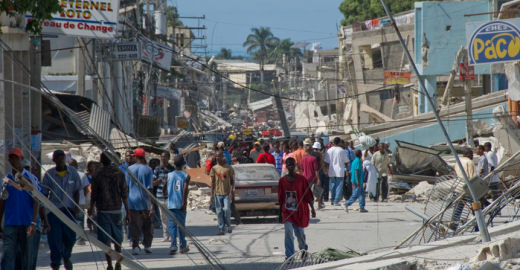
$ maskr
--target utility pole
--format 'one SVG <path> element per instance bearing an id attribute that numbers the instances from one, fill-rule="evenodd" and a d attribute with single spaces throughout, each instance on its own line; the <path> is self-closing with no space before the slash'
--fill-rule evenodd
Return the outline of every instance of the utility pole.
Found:
<path id="1" fill-rule="evenodd" d="M 77 43 L 79 48 L 77 49 L 76 62 L 77 85 L 77 88 L 76 95 L 83 96 L 85 96 L 85 59 L 86 61 L 85 54 L 85 50 L 87 50 L 84 43 L 82 38 L 80 37 L 79 37 L 75 39 Z"/>
<path id="2" fill-rule="evenodd" d="M 464 169 L 456 151 L 443 123 L 435 106 L 435 102 L 434 101 L 426 89 L 424 81 L 420 79 L 420 74 L 414 61 L 404 42 L 403 38 L 387 5 L 385 0 L 380 0 L 383 7 L 393 26 L 402 46 L 415 73 L 418 79 L 418 82 L 424 91 L 424 94 L 433 109 L 432 111 L 447 141 L 449 147 L 455 158 L 458 167 L 463 175 L 463 178 L 471 196 L 473 201 L 471 206 L 473 211 L 474 211 L 480 234 L 481 234 L 482 242 L 490 242 L 490 237 L 482 212 L 482 207 L 471 185 L 468 177 Z"/>
<path id="3" fill-rule="evenodd" d="M 41 170 L 40 166 L 41 162 L 41 151 L 42 129 L 42 102 L 41 93 L 34 91 L 30 91 L 30 106 L 31 142 L 32 147 L 31 152 L 33 158 L 31 158 L 31 172 L 41 180 Z M 31 37 L 31 44 L 29 53 L 30 59 L 30 85 L 35 88 L 40 89 L 41 85 L 41 37 Z"/>
<path id="4" fill-rule="evenodd" d="M 472 101 L 471 86 L 471 82 L 472 81 L 467 78 L 465 78 L 464 83 L 465 102 L 466 120 L 466 141 L 469 146 L 474 147 L 473 134 L 472 108 Z"/>

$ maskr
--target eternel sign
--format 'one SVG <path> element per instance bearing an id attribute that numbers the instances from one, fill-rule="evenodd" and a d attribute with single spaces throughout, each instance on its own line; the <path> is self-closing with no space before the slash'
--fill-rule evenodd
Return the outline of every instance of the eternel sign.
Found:
<path id="1" fill-rule="evenodd" d="M 95 38 L 107 38 L 111 39 L 116 36 L 117 28 L 119 5 L 120 0 L 57 0 L 63 11 L 52 15 L 53 19 L 42 23 L 42 33 L 53 35 L 60 35 L 77 36 Z M 31 14 L 26 14 L 27 21 L 33 20 Z"/>
<path id="2" fill-rule="evenodd" d="M 470 65 L 486 64 L 515 61 L 520 61 L 520 19 L 511 19 L 513 20 L 494 21 L 483 23 L 467 23 L 466 28 L 468 55 Z"/>

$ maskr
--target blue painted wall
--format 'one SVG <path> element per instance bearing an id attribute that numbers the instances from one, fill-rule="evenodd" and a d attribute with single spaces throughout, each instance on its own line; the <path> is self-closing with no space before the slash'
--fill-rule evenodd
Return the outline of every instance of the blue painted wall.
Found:
<path id="1" fill-rule="evenodd" d="M 390 149 L 395 149 L 396 145 L 395 141 L 398 140 L 425 146 L 447 142 L 438 124 L 433 124 L 431 125 L 413 130 L 407 131 L 387 137 L 381 136 L 381 141 L 390 143 Z M 462 139 L 466 137 L 466 131 L 465 116 L 461 116 L 443 122 L 447 131 L 452 141 Z M 481 120 L 487 123 L 494 128 L 495 120 L 492 112 L 494 107 L 477 111 L 473 113 L 473 121 Z M 502 106 L 506 106 L 504 103 Z"/>
<path id="2" fill-rule="evenodd" d="M 415 2 L 415 61 L 421 75 L 448 75 L 452 67 L 453 62 L 457 52 L 461 46 L 466 45 L 466 36 L 465 23 L 472 22 L 489 21 L 489 15 L 484 15 L 465 17 L 464 15 L 489 12 L 489 1 L 485 0 L 479 1 L 457 2 Z M 428 57 L 428 66 L 423 66 L 423 62 L 421 50 L 425 35 L 429 46 Z M 490 74 L 490 69 L 489 65 L 479 65 L 475 71 L 478 74 Z"/>

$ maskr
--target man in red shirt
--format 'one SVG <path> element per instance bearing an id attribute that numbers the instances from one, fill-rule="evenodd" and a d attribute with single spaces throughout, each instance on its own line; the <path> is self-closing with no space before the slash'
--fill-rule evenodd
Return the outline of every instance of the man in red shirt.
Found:
<path id="1" fill-rule="evenodd" d="M 265 144 L 263 148 L 264 152 L 259 155 L 256 161 L 256 163 L 265 163 L 272 164 L 274 167 L 275 163 L 275 159 L 273 155 L 269 153 L 270 148 L 269 144 Z"/>
<path id="2" fill-rule="evenodd" d="M 279 180 L 278 193 L 278 200 L 281 208 L 280 215 L 280 222 L 284 224 L 285 234 L 285 251 L 286 259 L 290 258 L 294 253 L 294 236 L 296 236 L 300 250 L 308 250 L 303 229 L 309 225 L 309 205 L 311 209 L 311 214 L 313 218 L 316 216 L 315 210 L 313 206 L 313 195 L 309 187 L 307 180 L 303 176 L 296 173 L 296 163 L 294 158 L 288 158 L 286 161 L 286 167 L 288 171 L 288 174 Z"/>

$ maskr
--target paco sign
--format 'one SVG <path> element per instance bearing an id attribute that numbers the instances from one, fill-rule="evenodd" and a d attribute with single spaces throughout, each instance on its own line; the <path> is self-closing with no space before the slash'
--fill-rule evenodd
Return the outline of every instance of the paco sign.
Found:
<path id="1" fill-rule="evenodd" d="M 56 0 L 61 7 L 63 11 L 51 15 L 53 19 L 42 23 L 42 34 L 77 36 L 92 38 L 114 38 L 117 31 L 117 26 L 120 0 Z M 32 15 L 27 13 L 26 17 L 27 21 L 32 20 Z"/>
<path id="2" fill-rule="evenodd" d="M 466 30 L 468 54 L 469 61 L 469 65 L 486 64 L 515 61 L 520 60 L 520 19 L 511 19 L 513 20 L 494 21 L 483 23 L 468 23 L 466 26 Z"/>

